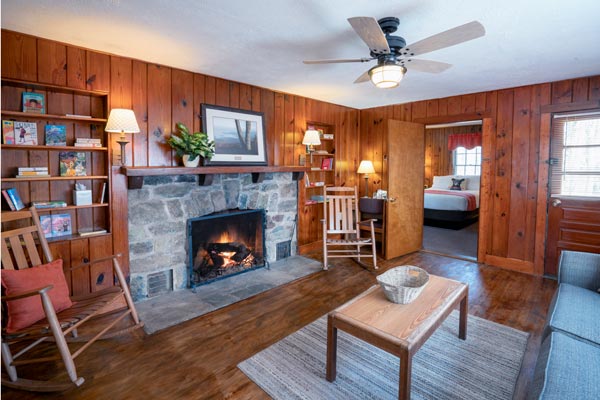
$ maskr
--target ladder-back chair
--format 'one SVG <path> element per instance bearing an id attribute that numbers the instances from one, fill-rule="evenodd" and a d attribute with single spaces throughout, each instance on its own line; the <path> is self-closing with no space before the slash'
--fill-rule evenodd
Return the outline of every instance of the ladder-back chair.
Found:
<path id="1" fill-rule="evenodd" d="M 69 291 L 62 268 L 62 259 L 54 261 L 34 207 L 27 210 L 2 213 L 2 284 L 3 288 L 2 305 L 2 337 L 1 352 L 4 369 L 2 373 L 2 386 L 34 391 L 62 391 L 82 384 L 85 379 L 77 375 L 74 360 L 96 340 L 115 336 L 143 326 L 139 319 L 123 273 L 118 262 L 118 255 L 94 260 L 71 269 L 86 268 L 95 263 L 111 260 L 119 285 L 78 297 L 69 297 Z M 56 360 L 63 361 L 69 379 L 62 381 L 44 381 L 20 378 L 17 373 L 17 367 L 30 364 Z M 57 351 L 48 356 L 46 352 L 40 352 L 44 356 L 21 357 L 42 342 L 52 342 Z M 100 331 L 86 336 L 79 336 L 77 330 L 83 323 L 102 315 L 108 316 L 93 326 Z M 36 282 L 39 286 L 20 293 L 15 289 L 32 283 Z M 128 315 L 133 322 L 116 325 Z M 68 345 L 73 342 L 81 343 L 78 345 Z M 38 253 L 40 247 L 43 257 Z M 19 322 L 17 317 L 25 318 Z"/>
<path id="2" fill-rule="evenodd" d="M 360 263 L 362 258 L 372 258 L 373 266 L 377 270 L 376 247 L 373 219 L 366 221 L 360 221 L 358 215 L 358 195 L 356 187 L 324 187 L 324 217 L 322 221 L 323 227 L 323 252 L 324 260 L 323 269 L 328 270 L 328 258 L 354 258 Z M 370 237 L 361 238 L 360 224 L 368 224 Z M 371 248 L 369 253 L 362 252 L 363 247 Z"/>

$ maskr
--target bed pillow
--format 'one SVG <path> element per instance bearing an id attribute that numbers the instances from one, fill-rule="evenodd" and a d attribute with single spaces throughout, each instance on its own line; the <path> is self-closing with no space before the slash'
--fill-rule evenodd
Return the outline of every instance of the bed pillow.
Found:
<path id="1" fill-rule="evenodd" d="M 478 175 L 474 175 L 470 176 L 465 176 L 466 180 L 467 178 L 466 190 L 480 190 L 480 176 Z"/>
<path id="2" fill-rule="evenodd" d="M 46 264 L 21 270 L 2 270 L 1 278 L 1 282 L 6 291 L 6 295 L 13 295 L 39 289 L 49 285 L 53 285 L 53 287 L 48 293 L 56 313 L 72 306 L 72 302 L 69 296 L 69 291 L 63 271 L 63 262 L 61 258 Z M 8 307 L 8 323 L 6 329 L 7 333 L 12 333 L 29 326 L 45 317 L 40 296 L 36 295 L 6 302 Z"/>
<path id="3" fill-rule="evenodd" d="M 433 178 L 433 182 L 431 187 L 437 189 L 449 189 L 452 185 L 452 176 L 448 175 L 449 176 L 434 176 Z"/>
<path id="4" fill-rule="evenodd" d="M 465 183 L 466 178 L 451 178 L 452 180 L 452 185 L 450 188 L 450 190 L 456 190 L 460 191 L 463 190 L 463 183 Z"/>

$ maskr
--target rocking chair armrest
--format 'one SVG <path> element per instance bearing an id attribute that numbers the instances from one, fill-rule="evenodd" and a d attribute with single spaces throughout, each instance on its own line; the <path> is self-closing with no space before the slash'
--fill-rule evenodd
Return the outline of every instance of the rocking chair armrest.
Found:
<path id="1" fill-rule="evenodd" d="M 121 257 L 120 253 L 113 255 L 96 259 L 91 261 L 85 262 L 76 266 L 66 269 L 70 271 L 71 271 L 79 269 L 85 267 L 90 266 L 97 263 L 112 260 L 118 258 L 116 257 Z"/>
<path id="2" fill-rule="evenodd" d="M 36 295 L 40 295 L 44 293 L 53 288 L 53 285 L 49 285 L 35 289 L 25 292 L 18 294 L 3 296 L 1 298 L 2 301 L 8 301 L 15 300 Z"/>

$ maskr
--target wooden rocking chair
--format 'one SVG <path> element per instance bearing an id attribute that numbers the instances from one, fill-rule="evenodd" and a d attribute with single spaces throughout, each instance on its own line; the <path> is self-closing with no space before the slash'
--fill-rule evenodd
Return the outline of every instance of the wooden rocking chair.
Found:
<path id="1" fill-rule="evenodd" d="M 120 286 L 115 286 L 83 296 L 69 298 L 68 288 L 61 267 L 62 260 L 53 261 L 51 253 L 43 233 L 36 210 L 32 207 L 28 210 L 2 213 L 2 253 L 3 285 L 8 295 L 9 289 L 5 284 L 10 276 L 21 279 L 23 273 L 28 274 L 24 282 L 34 279 L 46 280 L 48 272 L 52 268 L 54 284 L 44 284 L 37 288 L 28 292 L 2 296 L 2 311 L 3 315 L 1 352 L 4 369 L 2 373 L 2 386 L 33 391 L 62 391 L 82 384 L 85 379 L 77 375 L 74 359 L 98 339 L 104 339 L 142 327 L 143 323 L 139 319 L 124 276 L 117 259 L 118 255 L 99 259 L 71 268 L 71 270 L 89 266 L 98 262 L 112 260 L 113 268 Z M 45 381 L 20 378 L 17 374 L 17 366 L 62 359 L 70 381 Z M 18 301 L 27 302 L 19 312 L 32 310 L 41 313 L 38 299 L 41 299 L 42 318 L 23 327 L 6 329 L 12 323 L 10 314 L 15 308 Z M 78 336 L 77 330 L 84 322 L 109 312 L 111 320 L 105 323 L 103 318 L 98 332 L 87 336 Z M 33 358 L 21 359 L 21 356 L 42 342 L 54 342 L 58 350 L 58 354 Z M 71 306 L 59 312 L 54 311 L 58 303 L 56 297 L 61 290 Z M 134 322 L 123 329 L 124 324 L 112 329 L 128 315 Z M 76 349 L 71 349 L 68 343 L 73 342 L 84 343 Z M 40 246 L 47 265 L 41 265 L 43 261 L 38 252 Z M 38 318 L 33 311 L 29 318 Z M 17 352 L 13 354 L 11 348 L 17 348 Z M 6 316 L 9 312 L 8 324 Z"/>
<path id="2" fill-rule="evenodd" d="M 323 252 L 324 258 L 323 269 L 328 270 L 328 258 L 354 258 L 361 264 L 361 258 L 372 258 L 373 266 L 377 270 L 376 248 L 374 226 L 374 219 L 359 222 L 358 213 L 358 196 L 356 187 L 326 187 L 324 191 L 324 219 L 322 219 L 323 229 Z M 370 238 L 361 238 L 361 232 L 360 225 L 369 226 Z M 362 247 L 370 247 L 371 252 L 365 253 L 361 252 Z"/>

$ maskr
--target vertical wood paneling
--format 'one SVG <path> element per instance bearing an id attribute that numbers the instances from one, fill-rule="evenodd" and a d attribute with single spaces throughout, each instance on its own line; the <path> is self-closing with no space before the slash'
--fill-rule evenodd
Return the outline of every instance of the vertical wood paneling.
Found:
<path id="1" fill-rule="evenodd" d="M 474 113 L 476 109 L 476 98 L 475 94 L 468 94 L 470 95 L 465 95 L 461 96 L 461 107 L 462 113 Z"/>
<path id="2" fill-rule="evenodd" d="M 171 104 L 172 108 L 171 112 L 172 116 L 171 131 L 173 133 L 176 129 L 176 123 L 184 123 L 193 133 L 194 113 L 194 75 L 190 72 L 174 69 L 172 72 L 172 93 Z M 176 166 L 180 164 L 180 161 L 173 151 L 173 158 L 172 165 Z"/>
<path id="3" fill-rule="evenodd" d="M 105 261 L 93 264 L 90 268 L 90 281 L 91 291 L 94 292 L 113 286 L 114 278 L 112 265 L 112 261 Z M 90 262 L 113 254 L 112 242 L 110 236 L 101 236 L 97 237 L 89 237 L 89 253 Z M 126 277 L 128 274 L 125 271 Z"/>
<path id="4" fill-rule="evenodd" d="M 195 132 L 199 131 L 203 131 L 202 124 L 202 106 L 205 102 L 205 86 L 206 76 L 199 74 L 194 74 L 194 121 L 193 128 Z"/>
<path id="5" fill-rule="evenodd" d="M 418 118 L 425 118 L 427 115 L 427 101 L 418 101 L 412 103 L 412 120 L 414 120 Z"/>
<path id="6" fill-rule="evenodd" d="M 88 50 L 86 53 L 86 88 L 89 90 L 95 90 L 110 91 L 110 58 L 108 55 Z"/>
<path id="7" fill-rule="evenodd" d="M 529 162 L 530 137 L 529 133 L 531 117 L 530 113 L 531 99 L 531 86 L 527 86 L 514 89 L 513 116 L 513 127 L 511 157 L 510 198 L 510 211 L 508 231 L 508 242 L 507 253 L 508 257 L 523 260 L 532 260 L 533 254 L 525 254 L 528 240 L 533 240 L 533 232 L 526 232 L 527 203 Z"/>
<path id="8" fill-rule="evenodd" d="M 261 91 L 260 89 L 256 87 L 252 87 L 252 111 L 260 112 L 261 102 L 260 97 L 261 99 Z"/>
<path id="9" fill-rule="evenodd" d="M 206 104 L 216 105 L 216 78 L 210 76 L 206 76 L 205 79 L 205 100 Z"/>
<path id="10" fill-rule="evenodd" d="M 552 104 L 568 103 L 572 102 L 573 84 L 573 80 L 565 80 L 561 81 L 552 83 Z"/>
<path id="11" fill-rule="evenodd" d="M 275 103 L 274 92 L 266 89 L 262 89 L 261 98 L 261 109 L 264 114 L 264 123 L 267 158 L 269 165 L 276 165 L 274 158 L 274 144 L 278 136 L 275 130 L 275 120 L 274 116 L 275 110 Z M 296 151 L 298 151 L 299 146 L 296 146 Z M 292 164 L 298 164 L 293 162 L 292 162 Z"/>
<path id="12" fill-rule="evenodd" d="M 67 84 L 67 76 L 66 72 L 67 62 L 67 55 L 66 46 L 53 41 L 42 39 L 38 39 L 37 42 L 38 81 L 40 82 L 64 86 Z"/>
<path id="13" fill-rule="evenodd" d="M 305 153 L 305 149 L 302 148 L 301 144 L 303 137 L 305 129 L 306 131 L 307 121 L 305 111 L 305 104 L 306 106 L 305 98 L 303 97 L 296 96 L 294 100 L 294 106 L 293 111 L 295 128 L 291 144 L 293 151 L 289 165 L 297 164 L 296 160 L 298 160 L 300 155 L 301 154 Z"/>
<path id="14" fill-rule="evenodd" d="M 82 89 L 86 89 L 85 75 L 86 77 L 86 51 L 82 49 L 71 46 L 67 46 L 67 86 L 73 88 Z"/>
<path id="15" fill-rule="evenodd" d="M 90 293 L 91 289 L 90 284 L 90 272 L 89 268 L 82 267 L 72 271 L 71 273 L 72 291 L 72 295 L 76 296 Z M 89 248 L 87 239 L 71 240 L 70 259 L 71 267 L 75 267 L 83 263 L 87 260 L 89 260 Z"/>
<path id="16" fill-rule="evenodd" d="M 589 80 L 588 100 L 596 100 L 600 99 L 600 75 L 598 76 L 590 77 Z"/>
<path id="17" fill-rule="evenodd" d="M 294 113 L 295 96 L 286 94 L 284 96 L 284 140 L 284 165 L 294 165 L 295 144 L 294 141 L 294 136 L 296 128 L 295 124 Z"/>
<path id="18" fill-rule="evenodd" d="M 246 110 L 251 110 L 252 108 L 252 87 L 246 84 L 240 84 L 240 88 L 239 90 L 240 94 L 239 103 L 239 108 Z"/>
<path id="19" fill-rule="evenodd" d="M 228 81 L 218 78 L 216 80 L 216 93 L 215 104 L 221 106 L 228 107 L 230 106 L 229 101 L 229 86 Z"/>
<path id="20" fill-rule="evenodd" d="M 284 110 L 284 94 L 276 92 L 274 95 L 274 109 L 273 124 L 274 136 L 272 145 L 273 149 L 273 165 L 285 165 L 284 155 L 285 135 Z M 293 164 L 296 164 L 295 159 Z"/>
<path id="21" fill-rule="evenodd" d="M 239 83 L 235 82 L 229 82 L 229 106 L 235 108 L 239 108 L 240 106 L 240 87 Z"/>
<path id="22" fill-rule="evenodd" d="M 170 147 L 166 142 L 171 133 L 171 69 L 167 67 L 152 64 L 148 64 L 148 158 L 150 166 L 170 166 L 172 157 Z"/>
<path id="23" fill-rule="evenodd" d="M 111 56 L 110 71 L 111 76 L 110 83 L 110 108 L 121 108 L 132 109 L 132 60 L 124 57 Z M 117 142 L 121 134 L 114 133 L 108 134 L 109 140 L 109 147 L 113 153 L 112 165 L 119 165 L 121 158 L 120 154 L 121 150 L 120 146 Z M 130 143 L 125 149 L 125 156 L 127 161 L 127 165 L 132 165 L 133 148 Z M 132 134 L 128 132 L 125 136 L 128 142 L 132 143 Z"/>
<path id="24" fill-rule="evenodd" d="M 3 30 L 1 36 L 2 54 L 1 63 L 2 77 L 31 81 L 37 80 L 37 52 L 36 39 L 30 36 Z"/>
<path id="25" fill-rule="evenodd" d="M 572 101 L 575 102 L 583 102 L 588 100 L 589 78 L 581 78 L 573 80 Z"/>
<path id="26" fill-rule="evenodd" d="M 435 117 L 439 115 L 439 102 L 436 98 L 436 100 L 428 100 L 427 103 L 427 117 Z"/>
<path id="27" fill-rule="evenodd" d="M 512 147 L 512 129 L 513 97 L 514 93 L 511 89 L 498 92 L 497 127 L 495 149 L 495 159 L 493 221 L 492 254 L 496 256 L 503 257 L 507 257 L 507 250 L 508 228 L 510 216 L 510 202 Z"/>
<path id="28" fill-rule="evenodd" d="M 133 149 L 133 158 L 132 162 L 134 166 L 148 166 L 148 105 L 147 82 L 147 63 L 134 60 L 132 63 L 132 108 L 135 114 L 141 133 L 133 135 L 133 140 L 131 145 Z"/>

